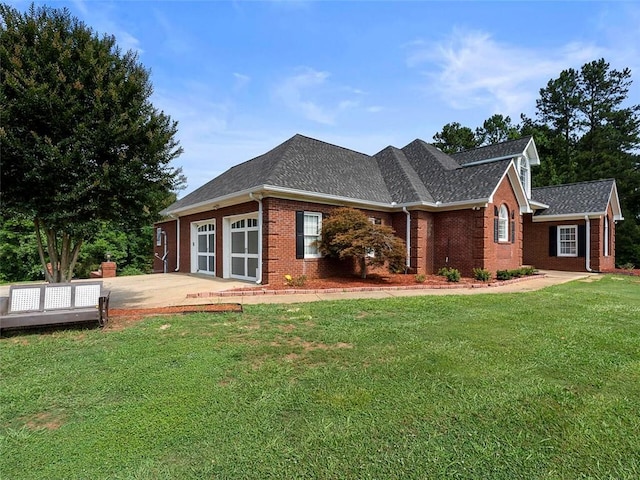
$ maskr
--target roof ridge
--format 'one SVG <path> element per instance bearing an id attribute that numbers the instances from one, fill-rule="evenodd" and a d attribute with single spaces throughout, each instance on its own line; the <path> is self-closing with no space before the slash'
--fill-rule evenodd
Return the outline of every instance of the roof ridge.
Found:
<path id="1" fill-rule="evenodd" d="M 532 190 L 537 190 L 553 188 L 569 186 L 576 185 L 580 185 L 592 183 L 609 182 L 614 181 L 615 183 L 615 178 L 611 177 L 610 178 L 591 180 L 582 181 L 567 183 L 552 185 L 543 186 L 537 187 L 532 187 Z"/>
<path id="2" fill-rule="evenodd" d="M 396 160 L 397 164 L 408 183 L 411 189 L 417 198 L 424 200 L 424 197 L 433 197 L 426 186 L 421 180 L 418 174 L 408 160 L 403 150 L 394 146 L 390 145 L 374 155 L 379 166 L 380 158 L 379 154 L 388 151 Z M 390 191 L 392 195 L 394 194 Z"/>
<path id="3" fill-rule="evenodd" d="M 288 140 L 292 140 L 297 137 L 304 138 L 302 139 L 310 140 L 321 143 L 340 149 L 355 153 L 369 157 L 373 156 L 362 152 L 352 149 L 335 144 L 314 138 L 300 133 L 296 133 L 296 134 Z"/>
<path id="4" fill-rule="evenodd" d="M 525 139 L 529 139 L 533 137 L 532 135 L 525 135 L 518 138 L 506 140 L 504 141 L 487 145 L 484 145 L 456 152 L 450 155 L 455 155 L 469 152 L 474 151 L 480 150 L 507 144 L 514 142 L 522 141 Z"/>

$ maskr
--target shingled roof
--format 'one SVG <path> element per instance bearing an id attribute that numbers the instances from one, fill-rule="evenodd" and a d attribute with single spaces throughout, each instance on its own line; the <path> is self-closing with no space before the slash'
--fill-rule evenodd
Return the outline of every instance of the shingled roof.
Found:
<path id="1" fill-rule="evenodd" d="M 616 187 L 614 178 L 604 180 L 592 181 L 561 185 L 532 188 L 532 200 L 549 206 L 547 208 L 537 211 L 534 217 L 539 218 L 557 216 L 575 216 L 589 214 L 605 214 L 612 197 L 617 203 L 617 194 L 613 195 Z M 613 208 L 619 208 L 616 203 Z"/>
<path id="2" fill-rule="evenodd" d="M 372 202 L 391 203 L 392 200 L 374 157 L 297 134 L 277 147 L 262 155 L 233 167 L 173 204 L 165 210 L 169 212 L 181 209 L 238 192 L 261 188 L 268 185 L 301 191 L 328 194 Z"/>
<path id="3" fill-rule="evenodd" d="M 533 136 L 526 136 L 521 138 L 500 143 L 481 147 L 452 154 L 451 157 L 461 165 L 492 160 L 510 158 L 520 155 L 526 150 Z"/>
<path id="4" fill-rule="evenodd" d="M 489 199 L 511 163 L 510 158 L 482 163 L 462 163 L 422 140 L 415 140 L 401 149 L 390 146 L 371 156 L 297 134 L 272 150 L 251 160 L 235 166 L 173 204 L 162 213 L 167 214 L 190 210 L 194 207 L 214 203 L 219 199 L 249 192 L 278 190 L 318 196 L 338 197 L 366 204 L 429 204 L 433 205 Z M 527 137 L 521 141 L 508 142 L 508 146 L 501 149 L 499 145 L 491 150 L 481 149 L 485 152 L 515 152 L 519 148 L 525 149 L 531 139 Z"/>

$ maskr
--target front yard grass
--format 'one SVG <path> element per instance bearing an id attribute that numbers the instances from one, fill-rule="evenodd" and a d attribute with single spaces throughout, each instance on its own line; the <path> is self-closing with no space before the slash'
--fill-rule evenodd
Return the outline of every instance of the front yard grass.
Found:
<path id="1" fill-rule="evenodd" d="M 575 282 L 527 294 L 436 296 L 245 307 L 243 314 L 203 314 L 150 318 L 122 330 L 77 330 L 11 335 L 0 340 L 0 479 L 191 479 L 348 478 L 437 479 L 444 478 L 511 479 L 640 479 L 640 281 L 637 277 L 605 276 L 594 282 Z"/>

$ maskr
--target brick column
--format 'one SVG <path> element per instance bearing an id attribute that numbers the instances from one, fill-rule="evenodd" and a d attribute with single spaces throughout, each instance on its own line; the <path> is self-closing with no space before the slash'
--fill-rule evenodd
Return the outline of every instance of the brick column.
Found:
<path id="1" fill-rule="evenodd" d="M 102 278 L 111 278 L 116 277 L 116 267 L 117 267 L 115 262 L 107 261 L 101 263 L 101 266 Z"/>

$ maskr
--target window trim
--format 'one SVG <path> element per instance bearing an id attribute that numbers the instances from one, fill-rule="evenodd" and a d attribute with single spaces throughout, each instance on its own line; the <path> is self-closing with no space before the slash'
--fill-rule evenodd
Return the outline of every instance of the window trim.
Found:
<path id="1" fill-rule="evenodd" d="M 502 204 L 500 207 L 498 214 L 498 243 L 509 243 L 509 211 L 506 205 Z"/>
<path id="2" fill-rule="evenodd" d="M 578 257 L 579 243 L 579 236 L 578 225 L 557 225 L 557 257 Z M 573 241 L 561 239 L 563 230 L 573 230 L 574 239 Z M 563 245 L 570 242 L 574 243 L 573 253 L 563 253 Z"/>
<path id="3" fill-rule="evenodd" d="M 528 199 L 531 194 L 530 190 L 531 176 L 530 172 L 531 172 L 530 164 L 529 160 L 525 154 L 519 158 L 518 165 L 518 175 L 521 183 Z"/>
<path id="4" fill-rule="evenodd" d="M 303 235 L 304 241 L 303 246 L 304 252 L 304 259 L 311 259 L 322 258 L 322 254 L 316 246 L 317 253 L 313 254 L 307 252 L 307 239 L 313 237 L 315 238 L 315 241 L 319 241 L 321 238 L 322 226 L 322 222 L 323 216 L 321 212 L 304 211 L 303 216 Z M 312 235 L 308 234 L 304 231 L 305 221 L 306 217 L 314 217 L 318 218 L 318 232 L 316 235 Z"/>

